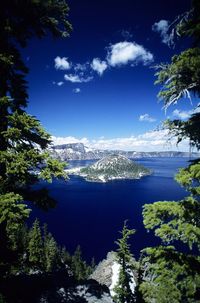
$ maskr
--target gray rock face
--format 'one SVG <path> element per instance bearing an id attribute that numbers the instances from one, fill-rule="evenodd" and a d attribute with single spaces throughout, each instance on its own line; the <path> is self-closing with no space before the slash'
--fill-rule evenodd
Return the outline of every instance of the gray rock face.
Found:
<path id="1" fill-rule="evenodd" d="M 106 259 L 99 263 L 95 270 L 91 275 L 90 278 L 96 280 L 99 284 L 104 285 L 108 287 L 112 296 L 116 295 L 115 294 L 115 287 L 118 282 L 119 276 L 120 266 L 118 262 L 116 261 L 116 257 L 115 252 L 109 252 L 107 255 Z M 134 269 L 136 265 L 136 262 L 133 257 L 132 260 L 130 264 L 131 265 L 133 269 L 129 269 L 129 274 L 131 277 L 130 287 L 133 293 L 135 292 L 135 288 L 137 283 L 137 271 Z"/>
<path id="2" fill-rule="evenodd" d="M 102 150 L 92 149 L 85 146 L 81 143 L 73 143 L 69 144 L 57 145 L 51 147 L 50 152 L 53 157 L 58 159 L 62 161 L 73 160 L 85 160 L 100 159 L 106 156 L 117 154 L 118 155 L 122 155 L 128 158 L 134 158 L 157 157 L 190 157 L 189 153 L 185 152 L 177 152 L 173 151 L 161 152 L 139 152 L 133 151 L 111 150 Z M 192 153 L 192 157 L 199 157 L 199 153 Z"/>
<path id="3" fill-rule="evenodd" d="M 112 271 L 112 267 L 114 263 L 115 259 L 115 253 L 113 252 L 109 252 L 107 255 L 106 259 L 105 259 L 101 262 L 100 262 L 95 270 L 91 275 L 90 278 L 95 280 L 102 285 L 106 285 L 109 288 L 111 286 L 112 282 L 112 275 L 113 275 Z"/>
<path id="4" fill-rule="evenodd" d="M 57 290 L 53 292 L 48 292 L 42 296 L 41 297 L 38 302 L 39 303 L 114 303 L 107 288 L 100 285 L 95 281 L 91 280 L 79 285 L 72 287 L 67 288 L 63 287 L 62 287 Z"/>
<path id="5" fill-rule="evenodd" d="M 50 152 L 53 157 L 58 159 L 62 161 L 71 160 L 81 160 L 86 158 L 87 150 L 86 152 L 85 146 L 81 143 L 72 143 L 70 144 L 56 145 L 51 148 L 50 151 Z M 91 156 L 92 158 L 92 155 Z"/>

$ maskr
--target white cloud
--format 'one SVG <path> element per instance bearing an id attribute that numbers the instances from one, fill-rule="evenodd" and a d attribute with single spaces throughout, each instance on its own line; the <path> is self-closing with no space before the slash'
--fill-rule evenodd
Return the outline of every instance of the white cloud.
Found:
<path id="1" fill-rule="evenodd" d="M 93 78 L 94 71 L 98 73 L 101 77 L 106 69 L 110 66 L 114 67 L 116 66 L 125 65 L 132 62 L 131 67 L 140 62 L 141 62 L 145 65 L 153 61 L 153 55 L 142 46 L 134 42 L 125 41 L 110 45 L 107 49 L 107 55 L 105 60 L 101 60 L 97 57 L 92 60 L 91 62 L 87 61 L 84 63 L 70 63 L 67 57 L 62 57 L 57 56 L 54 60 L 55 64 L 55 68 L 59 70 L 67 70 L 71 69 L 71 74 L 64 74 L 64 79 L 73 83 L 85 83 L 91 81 Z M 62 81 L 55 83 L 59 86 L 63 85 Z M 127 31 L 122 32 L 130 37 L 130 33 Z"/>
<path id="2" fill-rule="evenodd" d="M 63 81 L 57 82 L 53 81 L 52 83 L 55 85 L 60 86 L 61 86 L 65 83 Z"/>
<path id="3" fill-rule="evenodd" d="M 61 81 L 57 83 L 58 86 L 62 86 L 64 83 L 65 82 Z"/>
<path id="4" fill-rule="evenodd" d="M 85 83 L 90 81 L 94 78 L 90 76 L 84 78 L 82 75 L 72 74 L 65 74 L 64 77 L 65 80 L 68 81 L 72 82 L 73 83 Z"/>
<path id="5" fill-rule="evenodd" d="M 108 50 L 107 60 L 110 65 L 114 67 L 114 66 L 118 66 L 127 64 L 128 62 L 132 62 L 134 61 L 135 63 L 142 62 L 144 65 L 153 61 L 153 55 L 142 46 L 134 42 L 130 42 L 124 41 L 125 42 L 121 42 L 111 45 Z"/>
<path id="6" fill-rule="evenodd" d="M 86 71 L 88 69 L 89 63 L 90 62 L 88 62 L 81 64 L 79 63 L 75 64 L 74 69 L 76 71 Z"/>
<path id="7" fill-rule="evenodd" d="M 180 119 L 188 119 L 190 116 L 190 111 L 181 111 L 177 109 L 173 111 L 172 115 L 177 118 Z"/>
<path id="8" fill-rule="evenodd" d="M 105 70 L 106 70 L 108 66 L 106 62 L 104 61 L 102 61 L 98 58 L 94 58 L 91 64 L 91 68 L 95 71 L 101 76 Z"/>
<path id="9" fill-rule="evenodd" d="M 73 92 L 76 93 L 80 93 L 81 91 L 81 89 L 80 88 L 77 88 L 73 89 Z"/>
<path id="10" fill-rule="evenodd" d="M 182 111 L 177 109 L 172 112 L 173 117 L 183 120 L 188 119 L 191 115 L 196 113 L 200 113 L 200 108 L 198 104 L 196 108 L 197 109 L 186 111 Z"/>
<path id="11" fill-rule="evenodd" d="M 156 119 L 152 117 L 148 114 L 147 113 L 139 116 L 139 121 L 151 122 L 155 122 L 156 120 Z"/>
<path id="12" fill-rule="evenodd" d="M 169 40 L 168 30 L 169 26 L 169 22 L 166 20 L 160 20 L 160 21 L 153 24 L 152 29 L 154 31 L 159 33 L 162 39 L 162 42 L 166 44 L 168 44 Z"/>
<path id="13" fill-rule="evenodd" d="M 68 144 L 73 143 L 82 143 L 87 146 L 89 145 L 89 141 L 88 139 L 84 137 L 82 138 L 78 138 L 71 136 L 64 137 L 60 137 L 52 136 L 51 139 L 54 145 Z"/>
<path id="14" fill-rule="evenodd" d="M 55 64 L 55 68 L 61 70 L 69 70 L 71 68 L 71 64 L 68 62 L 68 58 L 64 57 L 62 58 L 58 56 L 54 59 Z"/>
<path id="15" fill-rule="evenodd" d="M 103 137 L 98 139 L 90 140 L 87 138 L 64 137 L 52 137 L 54 144 L 59 144 L 74 143 L 81 142 L 86 146 L 92 148 L 98 149 L 119 150 L 142 151 L 148 152 L 153 151 L 164 151 L 171 150 L 176 151 L 176 150 L 189 152 L 189 144 L 188 140 L 185 140 L 179 144 L 177 149 L 176 142 L 175 138 L 170 141 L 169 140 L 168 130 L 156 130 L 154 131 L 150 131 L 140 135 L 120 138 L 107 139 Z"/>

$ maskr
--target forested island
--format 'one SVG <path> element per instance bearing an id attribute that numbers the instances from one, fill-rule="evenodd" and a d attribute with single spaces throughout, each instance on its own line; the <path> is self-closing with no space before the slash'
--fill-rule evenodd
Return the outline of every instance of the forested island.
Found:
<path id="1" fill-rule="evenodd" d="M 128 179 L 139 179 L 144 176 L 148 175 L 152 172 L 150 170 L 130 160 L 124 156 L 120 155 L 112 155 L 103 158 L 95 163 L 89 166 L 82 168 L 78 168 L 67 170 L 68 174 L 73 174 L 78 175 L 84 177 L 87 181 L 98 182 L 107 182 L 111 180 Z"/>

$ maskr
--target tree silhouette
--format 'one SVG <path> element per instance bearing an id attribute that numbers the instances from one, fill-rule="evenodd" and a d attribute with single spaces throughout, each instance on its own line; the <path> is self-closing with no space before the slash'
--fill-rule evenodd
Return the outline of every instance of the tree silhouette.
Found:
<path id="1" fill-rule="evenodd" d="M 0 238 L 1 246 L 0 251 L 1 265 L 9 264 L 11 260 L 8 252 L 13 246 L 12 240 L 14 230 L 25 221 L 29 214 L 30 210 L 28 209 L 26 201 L 30 200 L 46 209 L 53 204 L 53 200 L 49 197 L 47 190 L 36 191 L 32 194 L 30 186 L 42 179 L 49 181 L 54 177 L 66 177 L 63 170 L 64 165 L 55 160 L 51 159 L 46 149 L 51 142 L 50 137 L 42 127 L 39 121 L 34 117 L 26 113 L 26 109 L 28 98 L 26 77 L 28 70 L 24 62 L 20 53 L 20 49 L 26 46 L 31 37 L 36 37 L 41 38 L 50 33 L 56 37 L 66 37 L 71 30 L 71 26 L 67 20 L 68 7 L 65 1 L 54 0 L 40 1 L 27 0 L 29 1 L 8 0 L 0 2 L 0 18 L 1 22 L 0 33 L 0 144 Z"/>

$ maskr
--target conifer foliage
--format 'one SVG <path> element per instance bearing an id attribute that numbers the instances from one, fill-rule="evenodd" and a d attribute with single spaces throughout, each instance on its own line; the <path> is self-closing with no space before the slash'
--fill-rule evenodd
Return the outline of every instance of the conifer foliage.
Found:
<path id="1" fill-rule="evenodd" d="M 95 265 L 94 263 L 94 259 L 92 260 L 91 265 L 87 265 L 87 263 L 83 260 L 82 253 L 80 245 L 78 245 L 71 260 L 71 268 L 75 278 L 79 281 L 87 279 L 94 269 Z"/>
<path id="2" fill-rule="evenodd" d="M 51 233 L 48 232 L 47 227 L 45 224 L 43 231 L 44 231 L 44 259 L 45 257 L 44 267 L 46 272 L 50 272 L 54 271 L 58 267 L 60 262 L 64 263 L 65 264 L 64 260 L 62 260 L 62 256 L 57 244 L 54 238 Z M 64 248 L 63 251 L 64 253 Z"/>
<path id="3" fill-rule="evenodd" d="M 43 128 L 37 119 L 26 112 L 26 108 L 28 100 L 28 95 L 26 77 L 28 70 L 24 62 L 20 53 L 20 49 L 26 46 L 30 38 L 35 36 L 41 38 L 49 33 L 56 37 L 66 37 L 71 30 L 71 26 L 67 20 L 68 12 L 68 7 L 65 1 L 53 0 L 55 1 L 37 1 L 29 0 L 27 1 L 9 0 L 0 2 L 0 18 L 1 22 L 0 33 L 0 141 L 0 241 L 1 245 L 0 250 L 0 269 L 8 268 L 11 261 L 14 257 L 12 251 L 14 246 L 16 250 L 15 232 L 22 226 L 29 215 L 30 210 L 26 205 L 25 201 L 29 200 L 47 209 L 52 202 L 46 190 L 31 192 L 30 186 L 42 179 L 49 181 L 54 177 L 60 178 L 66 176 L 63 170 L 64 164 L 50 158 L 47 149 L 51 141 L 50 136 Z M 33 255 L 30 260 L 32 262 L 41 261 L 39 256 Z M 37 223 L 34 230 L 36 237 Z"/>
<path id="4" fill-rule="evenodd" d="M 18 257 L 16 262 L 12 264 L 10 271 L 11 274 L 22 273 L 20 274 L 41 273 L 54 273 L 57 271 L 66 271 L 66 278 L 70 273 L 76 281 L 83 280 L 87 279 L 94 269 L 94 260 L 91 264 L 87 264 L 82 255 L 81 247 L 77 246 L 76 250 L 72 255 L 67 251 L 65 247 L 60 247 L 51 233 L 49 232 L 46 224 L 44 224 L 42 228 L 38 219 L 36 219 L 33 223 L 30 229 L 25 225 L 20 228 L 16 234 L 16 240 L 18 240 L 17 246 L 17 253 Z"/>
<path id="5" fill-rule="evenodd" d="M 29 230 L 25 225 L 20 229 L 18 231 L 18 238 L 19 242 L 17 247 L 18 251 L 18 262 L 12 265 L 11 273 L 19 272 L 21 273 L 28 274 L 32 272 L 39 272 L 44 273 L 53 272 L 60 269 L 64 269 L 66 264 L 67 264 L 65 260 L 63 260 L 62 255 L 67 252 L 64 248 L 60 249 L 58 245 L 52 235 L 48 232 L 46 224 L 42 230 L 38 218 L 33 223 L 32 227 Z"/>
<path id="6" fill-rule="evenodd" d="M 134 234 L 136 230 L 130 229 L 128 229 L 127 225 L 125 220 L 123 228 L 121 232 L 121 238 L 116 241 L 116 243 L 118 247 L 116 255 L 117 262 L 120 264 L 119 279 L 114 289 L 115 294 L 114 299 L 117 303 L 131 303 L 135 302 L 135 299 L 133 293 L 131 289 L 131 284 L 133 283 L 132 279 L 133 263 L 133 256 L 130 251 L 130 246 L 128 242 L 130 236 Z"/>
<path id="7" fill-rule="evenodd" d="M 149 248 L 144 250 L 143 267 L 143 281 L 140 286 L 141 291 L 145 302 L 198 302 L 200 299 L 200 259 L 199 255 L 200 249 L 200 222 L 199 218 L 200 210 L 200 159 L 191 162 L 187 168 L 181 169 L 175 178 L 188 192 L 189 196 L 180 201 L 160 201 L 144 206 L 143 214 L 145 227 L 149 230 L 153 230 L 156 236 L 160 237 L 163 245 L 156 248 Z M 173 56 L 170 64 L 161 64 L 157 73 L 157 79 L 156 83 L 163 84 L 163 88 L 159 94 L 159 96 L 164 102 L 166 108 L 180 100 L 185 96 L 190 99 L 193 96 L 200 97 L 200 7 L 200 1 L 194 0 L 191 10 L 181 17 L 177 18 L 178 22 L 174 30 L 181 36 L 193 39 L 191 48 L 187 49 L 180 54 Z M 200 121 L 199 104 L 193 108 L 193 114 L 186 121 L 178 120 L 167 121 L 165 124 L 172 136 L 176 136 L 178 143 L 187 137 L 190 141 L 190 145 L 199 149 L 200 147 Z M 184 253 L 176 248 L 178 241 L 182 246 L 186 244 L 191 253 Z M 175 246 L 165 246 L 173 243 Z"/>
<path id="8" fill-rule="evenodd" d="M 33 225 L 33 226 L 29 233 L 28 254 L 29 252 L 29 261 L 31 265 L 41 268 L 44 260 L 43 250 L 43 243 L 42 236 L 39 224 L 39 222 L 36 218 L 36 220 Z"/>

